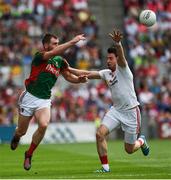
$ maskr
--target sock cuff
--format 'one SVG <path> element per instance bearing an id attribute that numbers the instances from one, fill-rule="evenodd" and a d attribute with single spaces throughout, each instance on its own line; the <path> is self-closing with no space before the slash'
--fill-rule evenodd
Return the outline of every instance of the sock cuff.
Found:
<path id="1" fill-rule="evenodd" d="M 144 143 L 144 140 L 142 138 L 138 138 L 138 142 L 139 140 L 141 147 Z"/>
<path id="2" fill-rule="evenodd" d="M 109 171 L 110 170 L 109 165 L 110 164 L 102 164 L 103 169 L 107 171 Z"/>
<path id="3" fill-rule="evenodd" d="M 38 145 L 33 142 L 31 142 L 31 146 L 36 147 L 38 147 L 36 146 Z"/>
<path id="4" fill-rule="evenodd" d="M 31 143 L 31 144 L 27 152 L 27 155 L 32 156 L 32 154 L 37 147 L 38 145 L 32 142 Z"/>

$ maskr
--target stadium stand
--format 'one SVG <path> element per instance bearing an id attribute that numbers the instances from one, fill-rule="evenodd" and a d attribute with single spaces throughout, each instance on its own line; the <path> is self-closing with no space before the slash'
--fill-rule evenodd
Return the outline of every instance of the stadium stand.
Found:
<path id="1" fill-rule="evenodd" d="M 133 65 L 133 69 L 135 76 L 135 83 L 138 95 L 139 100 L 141 104 L 142 110 L 144 115 L 147 114 L 148 124 L 148 131 L 151 137 L 156 137 L 157 129 L 160 122 L 171 122 L 171 78 L 170 74 L 171 68 L 171 46 L 169 42 L 171 38 L 171 34 L 169 30 L 171 29 L 171 1 L 166 0 L 164 1 L 155 0 L 147 1 L 143 1 L 125 0 L 125 28 L 127 40 L 129 51 L 129 57 Z M 142 9 L 150 9 L 154 11 L 157 15 L 157 19 L 158 23 L 151 28 L 147 28 L 138 22 L 138 16 L 141 10 Z"/>
<path id="2" fill-rule="evenodd" d="M 45 32 L 51 32 L 59 35 L 61 43 L 67 41 L 77 33 L 84 32 L 88 39 L 85 43 L 80 44 L 66 52 L 65 56 L 68 60 L 71 66 L 83 69 L 101 69 L 103 66 L 101 47 L 99 44 L 98 27 L 96 18 L 89 9 L 87 0 L 34 0 L 34 4 L 32 0 L 2 0 L 0 4 L 1 13 L 0 16 L 0 27 L 1 31 L 0 36 L 0 124 L 15 124 L 17 119 L 17 100 L 18 96 L 23 89 L 23 82 L 30 70 L 30 65 L 33 55 L 37 49 L 41 49 L 41 43 L 40 39 Z M 167 0 L 162 1 L 158 0 L 153 0 L 149 1 L 141 0 L 137 1 L 133 0 L 124 0 L 124 11 L 125 15 L 124 24 L 125 34 L 128 50 L 128 61 L 135 76 L 135 83 L 138 96 L 142 108 L 143 116 L 146 120 L 150 138 L 159 136 L 157 129 L 160 122 L 171 122 L 171 46 L 169 42 L 171 38 L 171 22 L 171 1 Z M 110 93 L 104 82 L 98 81 L 93 81 L 90 83 L 82 85 L 72 85 L 65 82 L 60 78 L 56 86 L 53 90 L 52 113 L 52 122 L 61 122 L 92 121 L 103 117 L 105 111 L 111 104 Z M 156 12 L 159 23 L 149 30 L 138 23 L 138 15 L 141 8 L 149 8 Z"/>

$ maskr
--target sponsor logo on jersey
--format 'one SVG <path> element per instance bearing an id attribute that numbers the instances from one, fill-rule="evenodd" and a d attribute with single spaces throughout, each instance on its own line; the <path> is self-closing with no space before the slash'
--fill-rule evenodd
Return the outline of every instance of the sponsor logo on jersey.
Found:
<path id="1" fill-rule="evenodd" d="M 49 64 L 47 65 L 45 70 L 47 70 L 45 71 L 55 75 L 57 78 L 59 75 L 59 69 L 55 69 L 57 68 L 52 64 Z"/>

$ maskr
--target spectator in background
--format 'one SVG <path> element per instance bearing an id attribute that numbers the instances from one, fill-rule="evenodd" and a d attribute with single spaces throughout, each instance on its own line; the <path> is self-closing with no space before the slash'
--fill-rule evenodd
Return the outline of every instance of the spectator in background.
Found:
<path id="1" fill-rule="evenodd" d="M 171 65 L 170 60 L 170 43 L 167 42 L 171 37 L 170 31 L 171 27 L 171 16 L 170 6 L 171 2 L 167 0 L 165 1 L 155 0 L 145 1 L 125 0 L 125 14 L 127 15 L 125 19 L 125 26 L 128 42 L 129 54 L 130 60 L 134 65 L 134 74 L 136 75 L 135 82 L 138 95 L 142 108 L 143 112 L 147 115 L 148 127 L 151 133 L 149 137 L 156 137 L 157 132 L 158 120 L 162 117 L 168 116 L 170 113 L 166 107 L 171 106 L 170 100 L 169 102 L 168 98 L 170 91 L 169 87 L 171 80 L 169 73 Z M 157 24 L 150 28 L 145 27 L 138 22 L 138 17 L 141 9 L 150 9 L 154 11 L 157 15 Z M 166 77 L 168 78 L 166 81 Z"/>
<path id="2" fill-rule="evenodd" d="M 84 44 L 84 48 L 88 58 L 88 62 L 91 57 L 89 48 L 87 45 L 88 42 L 97 37 L 97 28 L 96 21 L 93 15 L 89 12 L 88 5 L 86 0 L 79 1 L 49 0 L 44 1 L 32 0 L 25 1 L 18 0 L 20 1 L 9 1 L 9 3 L 3 0 L 0 6 L 4 8 L 4 10 L 1 17 L 0 26 L 1 31 L 0 36 L 1 41 L 0 46 L 0 75 L 1 77 L 0 82 L 3 86 L 0 86 L 0 90 L 1 96 L 3 92 L 2 87 L 6 89 L 10 88 L 13 91 L 17 92 L 15 96 L 13 92 L 9 94 L 9 98 L 14 99 L 9 104 L 5 104 L 6 100 L 3 96 L 1 102 L 3 111 L 7 117 L 8 115 L 8 108 L 14 108 L 16 104 L 15 102 L 19 93 L 20 89 L 23 88 L 22 85 L 23 80 L 28 76 L 30 69 L 31 58 L 36 51 L 42 48 L 40 43 L 38 40 L 42 35 L 45 32 L 49 31 L 56 34 L 57 32 L 61 37 L 61 42 L 67 41 L 72 36 L 76 34 L 85 31 L 88 41 Z M 72 48 L 67 52 L 65 56 L 69 57 L 69 61 L 72 60 L 71 63 L 74 67 L 78 67 L 79 61 L 75 60 L 78 55 L 82 53 L 82 47 L 78 45 Z M 60 121 L 67 121 L 66 109 L 61 107 L 60 115 L 61 117 Z M 74 121 L 78 119 L 82 121 L 85 120 L 85 116 L 79 117 L 79 114 Z M 15 123 L 15 121 L 10 121 L 6 122 L 2 121 L 1 124 L 11 123 Z M 86 99 L 84 99 L 84 103 L 86 103 Z M 52 120 L 52 121 L 56 121 L 56 118 Z M 101 65 L 101 59 L 99 59 L 100 63 Z M 56 100 L 55 96 L 54 103 Z M 74 102 L 76 102 L 76 98 Z"/>

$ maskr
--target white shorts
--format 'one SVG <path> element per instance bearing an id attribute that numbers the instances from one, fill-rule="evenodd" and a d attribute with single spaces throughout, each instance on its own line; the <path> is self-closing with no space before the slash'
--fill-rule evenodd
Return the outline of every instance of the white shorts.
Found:
<path id="1" fill-rule="evenodd" d="M 135 109 L 125 110 L 117 110 L 112 106 L 108 112 L 105 115 L 102 121 L 102 124 L 106 126 L 110 132 L 116 128 L 121 127 L 124 132 L 124 138 L 125 142 L 130 144 L 134 144 L 140 131 L 141 121 L 141 116 L 140 112 L 139 107 L 133 108 Z"/>
<path id="2" fill-rule="evenodd" d="M 18 102 L 19 109 L 19 113 L 24 116 L 33 116 L 35 111 L 46 107 L 50 108 L 51 106 L 51 100 L 49 99 L 41 99 L 34 96 L 28 92 L 26 91 L 24 91 L 20 96 Z"/>

